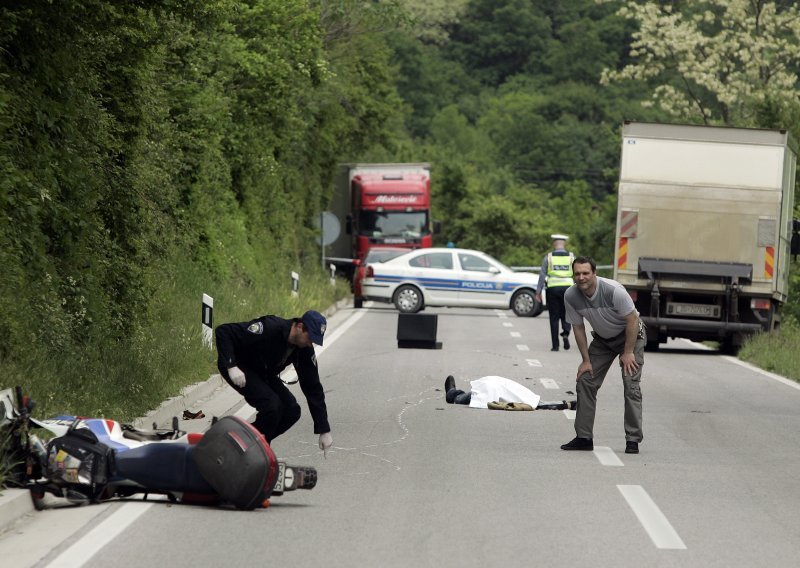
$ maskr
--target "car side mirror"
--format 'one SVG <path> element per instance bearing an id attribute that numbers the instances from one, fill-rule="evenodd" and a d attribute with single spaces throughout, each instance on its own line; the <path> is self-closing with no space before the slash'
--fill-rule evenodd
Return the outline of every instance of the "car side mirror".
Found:
<path id="1" fill-rule="evenodd" d="M 360 259 L 353 259 L 351 263 L 357 267 L 361 265 L 362 264 L 362 260 Z"/>
<path id="2" fill-rule="evenodd" d="M 499 274 L 501 271 L 497 268 L 493 266 L 490 266 L 488 272 L 492 274 Z"/>

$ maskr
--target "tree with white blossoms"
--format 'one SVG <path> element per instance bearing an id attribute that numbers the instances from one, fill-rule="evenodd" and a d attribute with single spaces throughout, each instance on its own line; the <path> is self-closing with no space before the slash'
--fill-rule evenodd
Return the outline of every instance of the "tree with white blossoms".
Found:
<path id="1" fill-rule="evenodd" d="M 676 117 L 711 124 L 775 127 L 781 122 L 793 122 L 800 113 L 800 99 L 798 95 L 798 69 L 800 65 L 800 12 L 795 1 L 737 0 L 696 0 L 665 2 L 625 0 L 617 14 L 638 24 L 638 31 L 634 32 L 629 62 L 619 69 L 604 69 L 600 83 L 633 79 L 655 85 L 649 105 L 656 104 Z M 605 4 L 614 0 L 596 0 Z"/>

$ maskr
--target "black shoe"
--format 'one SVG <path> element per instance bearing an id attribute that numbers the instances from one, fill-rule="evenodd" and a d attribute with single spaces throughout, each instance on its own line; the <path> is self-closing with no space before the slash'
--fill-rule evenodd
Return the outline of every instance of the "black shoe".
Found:
<path id="1" fill-rule="evenodd" d="M 570 348 L 570 344 L 568 338 L 565 336 L 564 335 L 563 341 L 563 345 L 565 350 L 569 350 Z"/>
<path id="2" fill-rule="evenodd" d="M 556 347 L 551 348 L 551 352 L 552 351 L 556 352 L 559 351 L 559 347 L 556 346 Z"/>
<path id="3" fill-rule="evenodd" d="M 628 454 L 637 454 L 639 453 L 638 442 L 628 441 L 626 442 L 626 446 L 625 453 Z"/>
<path id="4" fill-rule="evenodd" d="M 455 381 L 454 376 L 450 375 L 446 377 L 445 384 L 444 389 L 445 387 L 445 393 L 446 393 L 450 390 L 455 388 Z"/>
<path id="5" fill-rule="evenodd" d="M 568 443 L 561 446 L 561 450 L 572 450 L 589 451 L 593 451 L 593 440 L 588 438 L 575 437 L 573 440 Z"/>

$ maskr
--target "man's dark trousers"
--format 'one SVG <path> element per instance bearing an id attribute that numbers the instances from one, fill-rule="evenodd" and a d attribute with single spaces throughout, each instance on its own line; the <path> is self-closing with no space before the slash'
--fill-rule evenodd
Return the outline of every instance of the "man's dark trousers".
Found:
<path id="1" fill-rule="evenodd" d="M 245 375 L 246 381 L 244 388 L 240 388 L 232 384 L 225 369 L 220 369 L 222 376 L 238 393 L 242 395 L 247 403 L 257 410 L 257 416 L 253 423 L 254 427 L 261 432 L 269 443 L 285 432 L 298 421 L 301 415 L 301 409 L 295 398 L 283 381 L 277 376 L 266 376 L 244 366 L 239 367 Z"/>
<path id="2" fill-rule="evenodd" d="M 551 339 L 553 349 L 559 349 L 559 322 L 560 320 L 564 338 L 568 336 L 572 327 L 566 320 L 566 314 L 564 297 L 565 293 L 569 286 L 555 286 L 546 289 L 546 295 L 547 305 L 550 323 Z"/>

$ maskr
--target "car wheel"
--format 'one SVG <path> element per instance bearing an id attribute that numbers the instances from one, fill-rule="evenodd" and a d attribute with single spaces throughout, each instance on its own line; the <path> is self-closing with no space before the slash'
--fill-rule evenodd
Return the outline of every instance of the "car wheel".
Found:
<path id="1" fill-rule="evenodd" d="M 517 316 L 524 317 L 534 317 L 540 314 L 543 308 L 542 303 L 537 302 L 533 290 L 524 289 L 516 292 L 512 298 L 511 305 L 512 310 Z"/>
<path id="2" fill-rule="evenodd" d="M 355 297 L 354 295 L 354 308 L 358 309 L 363 307 L 363 298 L 361 297 Z"/>
<path id="3" fill-rule="evenodd" d="M 394 303 L 397 309 L 402 313 L 417 313 L 423 306 L 423 299 L 420 290 L 414 286 L 410 285 L 402 285 L 396 290 L 394 297 Z"/>

